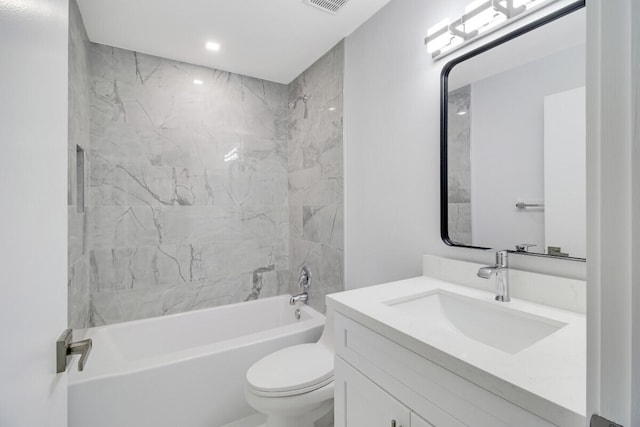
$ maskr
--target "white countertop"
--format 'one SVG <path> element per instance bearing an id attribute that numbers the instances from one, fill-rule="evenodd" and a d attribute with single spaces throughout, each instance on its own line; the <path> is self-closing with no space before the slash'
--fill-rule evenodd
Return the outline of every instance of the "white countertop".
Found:
<path id="1" fill-rule="evenodd" d="M 329 307 L 378 333 L 497 395 L 558 425 L 583 425 L 586 409 L 586 320 L 584 315 L 514 298 L 508 303 L 496 302 L 492 293 L 423 276 L 416 278 L 334 294 L 327 296 Z M 568 325 L 514 355 L 473 340 L 460 340 L 447 333 L 416 322 L 415 318 L 399 311 L 385 302 L 439 289 L 480 300 L 493 304 L 561 322 Z"/>

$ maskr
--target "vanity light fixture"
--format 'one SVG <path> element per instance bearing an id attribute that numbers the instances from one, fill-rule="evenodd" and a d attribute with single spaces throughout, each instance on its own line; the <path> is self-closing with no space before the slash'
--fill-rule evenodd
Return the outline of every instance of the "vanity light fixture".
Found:
<path id="1" fill-rule="evenodd" d="M 443 57 L 470 41 L 492 32 L 528 15 L 541 8 L 552 4 L 560 0 L 475 0 L 465 7 L 465 14 L 453 21 L 447 18 L 432 26 L 427 32 L 425 42 L 428 51 L 434 59 Z"/>
<path id="2" fill-rule="evenodd" d="M 220 44 L 215 42 L 210 41 L 208 42 L 207 42 L 205 46 L 207 50 L 214 52 L 216 52 L 220 51 L 221 46 Z"/>
<path id="3" fill-rule="evenodd" d="M 447 18 L 432 26 L 427 32 L 427 36 L 425 40 L 428 52 L 431 53 L 434 58 L 440 54 L 443 51 L 449 50 L 463 42 L 463 39 L 448 31 L 450 24 L 450 20 Z"/>
<path id="4" fill-rule="evenodd" d="M 487 7 L 487 3 L 492 3 L 485 0 L 476 0 L 465 7 L 465 15 L 470 16 L 463 21 L 463 30 L 469 33 L 475 32 L 478 34 L 485 32 L 505 21 L 509 12 L 503 13 L 496 9 L 494 5 L 488 5 L 492 7 Z M 513 16 L 524 11 L 524 7 L 520 8 L 514 8 Z M 500 1 L 495 3 L 500 6 Z M 508 4 L 505 9 L 508 11 Z"/>

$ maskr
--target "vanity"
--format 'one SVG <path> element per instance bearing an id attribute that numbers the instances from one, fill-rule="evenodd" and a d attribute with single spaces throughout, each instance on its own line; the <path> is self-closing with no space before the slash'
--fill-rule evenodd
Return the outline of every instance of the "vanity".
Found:
<path id="1" fill-rule="evenodd" d="M 507 303 L 495 301 L 491 284 L 474 276 L 481 265 L 425 255 L 425 276 L 328 296 L 328 308 L 334 312 L 335 357 L 335 427 L 393 426 L 398 427 L 448 427 L 467 426 L 482 427 L 515 426 L 522 427 L 585 426 L 586 366 L 586 322 L 584 312 L 584 282 L 512 270 L 512 301 Z M 544 286 L 552 286 L 557 290 L 551 307 L 546 299 Z"/>
<path id="2" fill-rule="evenodd" d="M 586 261 L 585 103 L 585 25 L 584 1 L 577 1 L 452 60 L 441 69 L 441 238 L 445 244 L 465 250 L 496 252 L 496 263 L 490 266 L 430 256 L 423 257 L 423 276 L 327 296 L 329 316 L 334 318 L 335 365 L 335 427 L 509 427 L 581 427 L 586 425 L 586 283 L 582 281 L 510 269 L 507 258 L 553 258 L 556 265 Z M 465 19 L 454 29 L 450 24 L 441 33 L 466 34 Z"/>

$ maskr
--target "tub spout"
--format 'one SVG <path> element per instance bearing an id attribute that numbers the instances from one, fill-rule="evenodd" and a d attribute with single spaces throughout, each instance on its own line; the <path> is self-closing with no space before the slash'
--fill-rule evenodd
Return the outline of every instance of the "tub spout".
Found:
<path id="1" fill-rule="evenodd" d="M 290 301 L 290 305 L 294 305 L 299 302 L 306 303 L 308 300 L 309 296 L 307 292 L 303 292 L 303 293 L 298 294 L 291 297 Z"/>

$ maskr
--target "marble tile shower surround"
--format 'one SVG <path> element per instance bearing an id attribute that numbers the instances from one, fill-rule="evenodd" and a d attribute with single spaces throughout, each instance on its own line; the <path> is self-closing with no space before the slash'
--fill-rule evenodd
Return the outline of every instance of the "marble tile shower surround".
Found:
<path id="1" fill-rule="evenodd" d="M 78 207 L 76 163 L 76 150 L 78 145 L 88 154 L 90 147 L 90 112 L 89 57 L 90 43 L 76 1 L 72 0 L 69 3 L 69 77 L 68 81 L 69 95 L 68 146 L 68 165 L 69 169 L 68 180 L 68 325 L 72 328 L 87 328 L 90 324 L 90 289 L 89 282 L 91 241 L 89 234 L 89 216 Z M 88 174 L 85 173 L 84 188 L 88 187 Z M 90 167 L 85 154 L 85 172 Z"/>
<path id="2" fill-rule="evenodd" d="M 451 240 L 468 245 L 472 244 L 471 197 L 471 167 L 470 163 L 471 129 L 472 112 L 470 107 L 471 103 L 471 86 L 467 85 L 449 93 L 448 102 L 448 206 L 449 213 L 448 218 L 449 236 Z"/>
<path id="3" fill-rule="evenodd" d="M 275 295 L 288 288 L 289 273 L 287 163 L 287 86 L 96 44 L 91 45 L 91 208 L 93 249 L 91 253 L 91 277 L 92 325 L 100 325 L 185 311 Z"/>
<path id="4" fill-rule="evenodd" d="M 342 41 L 321 58 L 289 85 L 289 99 L 293 101 L 307 95 L 308 99 L 306 103 L 300 101 L 290 111 L 288 126 L 288 165 L 291 286 L 290 293 L 300 292 L 297 285 L 299 270 L 304 265 L 310 268 L 313 280 L 311 287 L 309 305 L 322 312 L 326 311 L 325 294 L 344 290 L 344 238 L 343 223 L 344 219 L 343 164 L 343 92 L 344 44 Z"/>
<path id="5" fill-rule="evenodd" d="M 91 327 L 243 301 L 296 291 L 298 267 L 307 262 L 314 275 L 311 305 L 324 311 L 324 294 L 343 289 L 342 216 L 342 43 L 288 86 L 96 44 L 90 44 L 91 141 L 89 210 L 91 309 Z M 310 94 L 305 120 L 303 102 L 289 110 L 288 103 L 302 92 Z"/>

